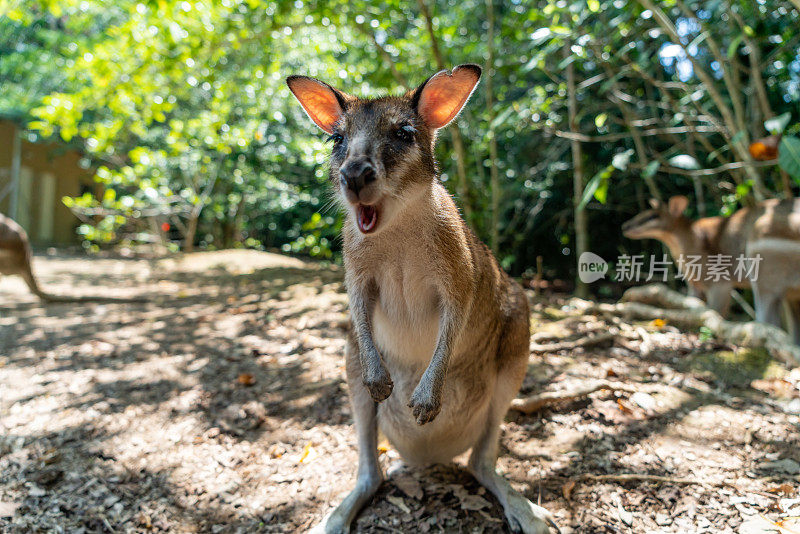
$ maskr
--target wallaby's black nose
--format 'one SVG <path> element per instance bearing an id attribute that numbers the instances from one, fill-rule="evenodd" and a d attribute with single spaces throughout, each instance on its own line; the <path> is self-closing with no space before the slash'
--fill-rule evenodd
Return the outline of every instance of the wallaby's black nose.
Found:
<path id="1" fill-rule="evenodd" d="M 360 190 L 367 185 L 376 179 L 375 171 L 372 165 L 365 159 L 361 159 L 345 163 L 340 169 L 341 178 L 348 189 L 358 196 Z"/>

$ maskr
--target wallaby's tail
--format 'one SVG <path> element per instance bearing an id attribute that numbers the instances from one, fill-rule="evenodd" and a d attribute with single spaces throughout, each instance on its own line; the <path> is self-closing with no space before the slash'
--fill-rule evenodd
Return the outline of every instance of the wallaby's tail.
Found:
<path id="1" fill-rule="evenodd" d="M 29 246 L 24 242 L 25 249 L 24 252 L 25 259 L 23 268 L 20 274 L 27 284 L 32 292 L 37 295 L 41 299 L 46 301 L 50 300 L 51 296 L 41 290 L 31 268 L 31 262 L 32 254 Z"/>

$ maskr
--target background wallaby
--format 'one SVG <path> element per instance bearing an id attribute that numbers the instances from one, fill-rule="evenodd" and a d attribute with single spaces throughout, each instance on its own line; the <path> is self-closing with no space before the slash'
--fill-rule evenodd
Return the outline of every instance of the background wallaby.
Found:
<path id="1" fill-rule="evenodd" d="M 135 298 L 100 297 L 86 296 L 74 297 L 53 295 L 42 290 L 33 274 L 31 265 L 32 253 L 28 237 L 24 229 L 18 223 L 0 213 L 0 275 L 18 275 L 22 277 L 32 292 L 44 301 L 65 303 L 74 302 L 136 302 L 142 300 Z"/>
<path id="2" fill-rule="evenodd" d="M 330 178 L 347 217 L 343 230 L 345 274 L 352 324 L 346 355 L 347 376 L 359 446 L 359 462 L 356 487 L 325 521 L 328 533 L 346 532 L 360 508 L 373 496 L 383 478 L 376 451 L 379 428 L 405 460 L 412 464 L 442 463 L 471 448 L 469 466 L 476 478 L 500 500 L 512 530 L 528 533 L 545 533 L 553 522 L 549 513 L 514 490 L 495 470 L 500 424 L 525 375 L 529 353 L 529 310 L 523 289 L 502 271 L 493 256 L 464 223 L 451 196 L 439 182 L 433 150 L 437 130 L 454 120 L 478 83 L 482 69 L 475 65 L 461 65 L 451 72 L 441 71 L 404 96 L 364 100 L 345 94 L 316 79 L 291 75 L 286 82 L 312 120 L 331 137 Z"/>
<path id="3" fill-rule="evenodd" d="M 698 278 L 687 280 L 697 294 L 703 295 L 710 307 L 724 314 L 730 302 L 730 290 L 735 287 L 753 287 L 757 320 L 780 327 L 780 307 L 782 299 L 786 298 L 790 306 L 789 328 L 796 343 L 800 344 L 800 199 L 769 200 L 752 207 L 742 208 L 729 217 L 717 216 L 691 220 L 684 215 L 689 202 L 686 196 L 675 196 L 665 205 L 655 200 L 651 201 L 652 208 L 638 215 L 623 225 L 623 236 L 634 239 L 654 238 L 663 241 L 676 261 L 680 256 L 699 256 L 701 268 Z M 740 254 L 752 259 L 761 254 L 756 281 L 751 284 L 748 279 L 739 280 L 732 276 L 730 280 L 710 281 L 708 275 L 709 256 L 720 254 L 736 259 Z"/>

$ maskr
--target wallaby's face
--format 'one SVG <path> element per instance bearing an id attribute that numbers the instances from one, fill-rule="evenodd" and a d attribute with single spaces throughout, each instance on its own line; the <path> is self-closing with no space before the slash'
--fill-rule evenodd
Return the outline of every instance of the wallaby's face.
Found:
<path id="1" fill-rule="evenodd" d="M 393 216 L 407 200 L 430 183 L 436 173 L 433 152 L 433 135 L 413 109 L 408 98 L 387 98 L 373 101 L 352 100 L 338 123 L 334 125 L 331 137 L 330 177 L 344 203 L 355 210 L 357 226 L 362 233 L 372 233 L 387 225 Z"/>
<path id="2" fill-rule="evenodd" d="M 329 177 L 342 203 L 352 213 L 358 230 L 363 234 L 373 234 L 390 225 L 394 217 L 430 186 L 436 174 L 433 146 L 437 130 L 455 118 L 469 97 L 480 77 L 480 68 L 473 65 L 458 66 L 452 73 L 443 71 L 435 75 L 415 90 L 399 97 L 386 97 L 369 100 L 355 98 L 312 78 L 292 76 L 287 79 L 288 85 L 312 120 L 327 133 L 332 144 Z"/>
<path id="3" fill-rule="evenodd" d="M 654 199 L 650 201 L 652 208 L 639 214 L 622 225 L 623 235 L 627 238 L 634 239 L 659 238 L 666 234 L 673 232 L 681 223 L 686 221 L 683 213 L 689 204 L 686 196 L 677 196 L 670 198 L 668 205 Z"/>

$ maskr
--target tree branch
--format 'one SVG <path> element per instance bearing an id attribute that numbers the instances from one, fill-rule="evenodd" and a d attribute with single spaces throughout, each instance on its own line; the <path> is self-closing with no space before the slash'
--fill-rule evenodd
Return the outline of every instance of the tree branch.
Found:
<path id="1" fill-rule="evenodd" d="M 633 134 L 630 131 L 610 134 L 596 135 L 588 135 L 574 132 L 559 130 L 551 130 L 556 136 L 572 140 L 576 140 L 582 142 L 608 142 L 631 138 Z M 639 130 L 639 135 L 644 136 L 653 136 L 696 132 L 711 133 L 720 133 L 717 128 L 704 126 L 692 127 L 674 127 L 654 128 Z M 629 130 L 638 129 L 634 126 L 630 126 Z"/>
<path id="2" fill-rule="evenodd" d="M 720 113 L 729 132 L 734 133 L 738 131 L 737 120 L 732 111 L 725 102 L 715 83 L 714 79 L 703 68 L 695 56 L 691 54 L 678 33 L 674 25 L 661 8 L 655 5 L 653 0 L 638 0 L 643 6 L 654 14 L 654 18 L 674 42 L 680 46 L 693 66 L 694 73 L 700 80 Z M 748 176 L 753 182 L 753 191 L 757 200 L 763 200 L 767 195 L 767 191 L 764 186 L 761 177 L 752 164 L 753 161 L 749 153 L 747 143 L 742 140 L 731 142 L 732 147 L 737 153 L 740 159 L 745 163 L 744 168 Z"/>

